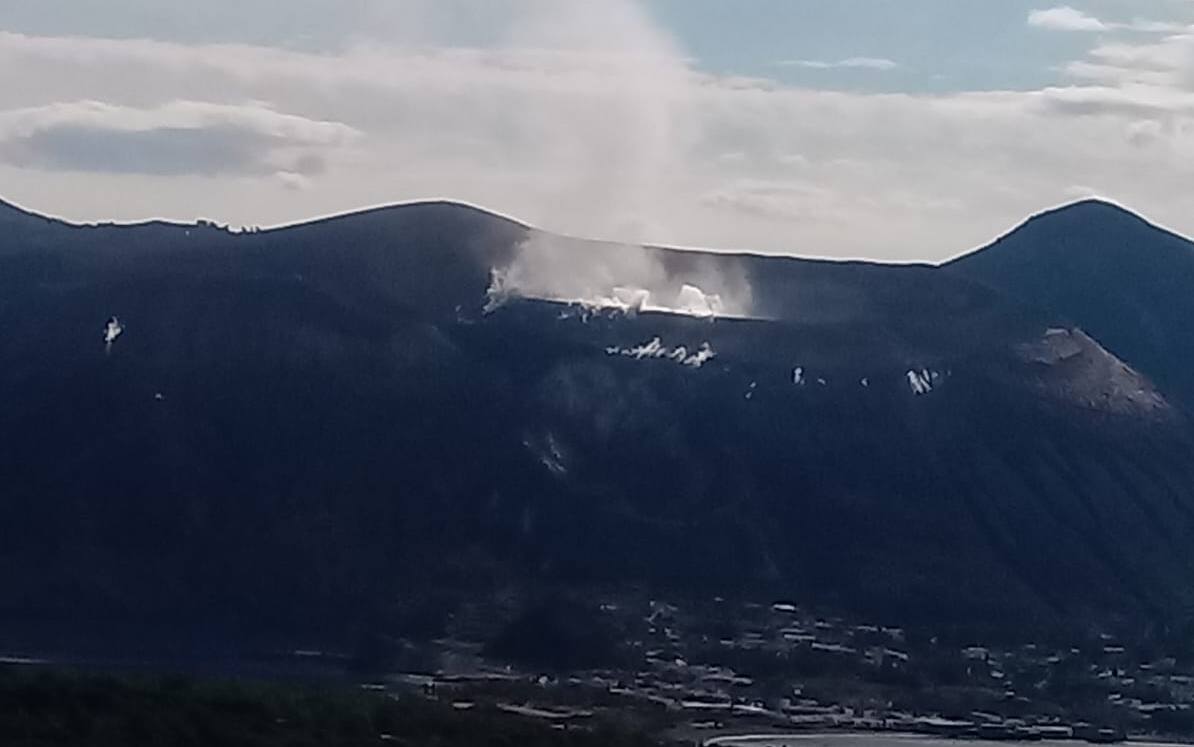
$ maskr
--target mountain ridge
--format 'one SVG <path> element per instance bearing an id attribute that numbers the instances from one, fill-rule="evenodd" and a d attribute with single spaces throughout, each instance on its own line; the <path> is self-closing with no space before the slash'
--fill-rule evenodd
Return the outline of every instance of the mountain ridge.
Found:
<path id="1" fill-rule="evenodd" d="M 438 210 L 447 209 L 464 213 L 477 213 L 526 228 L 532 227 L 511 216 L 465 201 L 442 198 L 429 198 L 387 203 L 305 218 L 264 228 L 253 228 L 250 232 L 266 232 L 291 229 L 345 219 L 389 214 L 409 209 L 418 210 Z M 76 221 L 50 216 L 34 209 L 23 207 L 0 196 L 0 211 L 26 218 L 55 222 L 74 228 L 115 227 L 124 228 L 151 225 L 171 226 L 189 228 L 208 226 L 229 226 L 212 220 L 200 217 L 190 221 L 177 219 L 145 218 L 122 221 Z"/>
<path id="2" fill-rule="evenodd" d="M 987 246 L 943 265 L 944 269 L 984 283 L 1017 300 L 1066 317 L 1079 324 L 1119 356 L 1150 374 L 1182 399 L 1188 407 L 1194 404 L 1194 381 L 1186 373 L 1194 363 L 1194 347 L 1183 330 L 1194 315 L 1190 289 L 1194 287 L 1194 243 L 1183 236 L 1153 224 L 1138 215 L 1109 202 L 1089 201 L 1039 215 Z"/>
<path id="3" fill-rule="evenodd" d="M 36 210 L 20 206 L 0 196 L 0 210 L 20 217 L 52 222 L 73 228 L 124 227 L 154 225 L 190 228 L 209 226 L 221 227 L 234 232 L 267 233 L 359 218 L 387 216 L 406 211 L 436 211 L 443 210 L 500 220 L 522 229 L 559 235 L 594 244 L 621 244 L 634 243 L 608 239 L 593 239 L 552 232 L 535 226 L 510 215 L 474 203 L 448 198 L 431 198 L 387 203 L 305 218 L 262 228 L 228 229 L 226 225 L 202 217 L 192 221 L 149 218 L 126 221 L 73 221 L 49 216 Z M 966 251 L 954 257 L 937 262 L 926 260 L 894 261 L 872 258 L 840 258 L 794 254 L 761 253 L 747 249 L 731 249 L 651 243 L 642 244 L 653 249 L 699 253 L 713 253 L 730 256 L 793 258 L 809 262 L 850 265 L 873 265 L 923 267 L 944 267 L 958 263 L 973 255 L 987 250 L 997 245 L 1005 238 L 1027 226 L 1065 216 L 1096 210 L 1106 215 L 1114 215 L 1131 219 L 1185 241 L 1192 240 L 1179 232 L 1159 226 L 1131 208 L 1100 198 L 1084 198 L 1033 214 L 989 243 Z"/>
<path id="4" fill-rule="evenodd" d="M 1015 303 L 987 282 L 946 269 L 636 248 L 562 237 L 454 208 L 365 214 L 260 233 L 169 229 L 152 224 L 62 230 L 31 220 L 29 234 L 0 236 L 0 384 L 9 404 L 0 413 L 0 483 L 0 582 L 12 592 L 0 604 L 0 624 L 33 619 L 238 619 L 274 632 L 288 624 L 341 631 L 394 624 L 407 600 L 431 589 L 565 582 L 675 586 L 707 592 L 742 586 L 900 619 L 923 615 L 1009 625 L 1089 616 L 1133 621 L 1176 618 L 1193 609 L 1194 529 L 1194 433 L 1163 391 L 1119 361 L 1085 322 Z M 516 293 L 488 310 L 495 269 L 534 279 L 542 260 L 553 283 L 584 275 L 616 283 L 627 272 L 662 299 L 689 284 L 705 293 L 738 293 L 755 318 L 735 319 L 581 304 L 569 286 L 554 301 Z M 111 316 L 119 317 L 124 333 L 106 345 L 100 331 Z"/>

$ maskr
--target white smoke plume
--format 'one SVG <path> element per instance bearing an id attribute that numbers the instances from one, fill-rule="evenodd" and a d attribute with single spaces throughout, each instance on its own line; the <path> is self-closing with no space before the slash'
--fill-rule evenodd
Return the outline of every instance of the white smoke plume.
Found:
<path id="1" fill-rule="evenodd" d="M 610 310 L 630 314 L 642 312 L 667 312 L 706 318 L 719 317 L 754 317 L 752 288 L 744 268 L 732 259 L 693 256 L 682 271 L 669 271 L 659 251 L 633 245 L 585 242 L 537 233 L 519 246 L 512 261 L 504 267 L 493 268 L 486 312 L 492 311 L 511 298 L 532 298 L 577 304 L 588 312 Z"/>

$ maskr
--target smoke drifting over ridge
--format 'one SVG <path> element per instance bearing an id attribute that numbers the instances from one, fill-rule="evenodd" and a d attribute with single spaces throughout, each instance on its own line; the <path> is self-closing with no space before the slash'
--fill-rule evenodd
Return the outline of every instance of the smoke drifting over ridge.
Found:
<path id="1" fill-rule="evenodd" d="M 619 242 L 607 244 L 569 240 L 548 234 L 532 233 L 507 265 L 493 268 L 486 309 L 493 310 L 511 298 L 523 297 L 579 304 L 587 310 L 658 311 L 705 317 L 754 317 L 753 293 L 745 271 L 734 263 L 704 259 L 667 263 L 662 252 L 642 246 L 652 239 L 666 239 L 656 222 L 669 213 L 673 190 L 666 177 L 679 171 L 701 138 L 691 123 L 693 73 L 689 59 L 670 34 L 661 29 L 638 0 L 611 0 L 599 4 L 548 0 L 518 0 L 503 22 L 503 47 L 526 62 L 551 60 L 573 73 L 582 74 L 587 86 L 585 96 L 563 100 L 513 96 L 509 104 L 518 116 L 519 128 L 530 128 L 537 146 L 528 156 L 540 172 L 552 174 L 551 188 L 535 197 L 541 214 L 553 216 L 548 228 L 570 226 L 586 235 Z"/>
<path id="2" fill-rule="evenodd" d="M 587 242 L 536 233 L 519 246 L 513 259 L 506 266 L 493 268 L 486 310 L 493 310 L 511 298 L 530 298 L 577 304 L 591 310 L 613 310 L 631 313 L 656 311 L 703 317 L 755 317 L 753 291 L 745 269 L 732 260 L 693 255 L 682 262 L 667 262 L 663 251 L 634 245 Z"/>

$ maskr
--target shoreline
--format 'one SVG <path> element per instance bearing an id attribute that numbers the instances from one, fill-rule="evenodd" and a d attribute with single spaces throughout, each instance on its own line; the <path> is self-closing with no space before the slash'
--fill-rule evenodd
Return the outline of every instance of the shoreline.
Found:
<path id="1" fill-rule="evenodd" d="M 979 737 L 942 735 L 903 729 L 893 730 L 848 728 L 843 730 L 817 731 L 779 730 L 768 732 L 755 730 L 747 733 L 733 733 L 717 735 L 703 740 L 694 740 L 702 747 L 730 747 L 741 744 L 765 743 L 774 740 L 839 740 L 865 738 L 883 738 L 895 740 L 919 740 L 941 742 L 965 742 L 989 744 L 1044 744 L 1048 745 L 1099 744 L 1075 737 L 1068 738 L 1027 740 L 1021 739 L 995 739 Z M 1130 735 L 1125 739 L 1113 743 L 1136 747 L 1194 747 L 1194 739 L 1187 738 L 1145 735 Z"/>

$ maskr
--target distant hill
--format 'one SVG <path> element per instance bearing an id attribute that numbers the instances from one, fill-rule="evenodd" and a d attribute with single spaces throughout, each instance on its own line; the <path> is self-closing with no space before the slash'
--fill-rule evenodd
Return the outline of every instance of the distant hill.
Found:
<path id="1" fill-rule="evenodd" d="M 83 634 L 101 621 L 169 630 L 183 621 L 277 634 L 302 628 L 334 634 L 396 620 L 405 601 L 429 589 L 491 590 L 501 585 L 549 583 L 651 584 L 703 592 L 746 589 L 899 619 L 968 620 L 1014 627 L 1059 620 L 1162 620 L 1187 616 L 1194 602 L 1194 440 L 1185 413 L 1140 373 L 1104 349 L 1100 324 L 1072 309 L 1017 302 L 976 265 L 933 269 L 623 247 L 556 237 L 461 204 L 428 203 L 386 208 L 271 231 L 234 233 L 209 225 L 70 226 L 12 210 L 0 238 L 0 486 L 0 629 L 31 627 Z M 631 314 L 495 292 L 495 276 L 514 287 L 539 273 L 570 289 L 586 276 L 617 284 L 623 275 L 646 279 L 687 299 L 716 287 L 748 317 L 709 319 L 642 308 Z M 1037 220 L 1054 237 L 1088 229 L 1083 214 L 1115 218 L 1106 235 L 1155 235 L 1174 254 L 1179 241 L 1099 205 Z M 1134 276 L 1115 262 L 1101 275 L 1092 261 L 1056 283 L 1125 284 Z M 1124 348 L 1124 356 L 1160 380 L 1178 366 Z M 1112 332 L 1148 334 L 1157 310 L 1125 318 Z M 122 333 L 106 345 L 105 324 L 114 316 Z M 992 262 L 1015 241 L 970 259 Z M 1017 249 L 1024 262 L 1053 249 Z"/>
<path id="2" fill-rule="evenodd" d="M 1194 339 L 1189 330 L 1194 311 L 1194 242 L 1151 224 L 1119 206 L 1090 199 L 1036 216 L 993 244 L 948 264 L 948 269 L 987 284 L 1021 300 L 1071 320 L 1098 339 L 1119 357 L 1146 373 L 1188 407 L 1194 404 Z"/>

